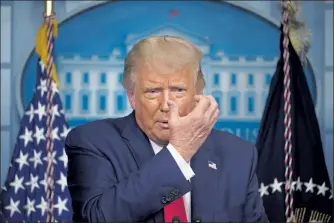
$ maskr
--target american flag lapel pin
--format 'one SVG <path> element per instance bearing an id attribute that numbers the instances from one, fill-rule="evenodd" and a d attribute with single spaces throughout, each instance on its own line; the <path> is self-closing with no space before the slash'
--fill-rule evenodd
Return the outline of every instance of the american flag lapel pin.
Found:
<path id="1" fill-rule="evenodd" d="M 215 163 L 211 161 L 208 161 L 208 167 L 212 168 L 213 169 L 217 170 L 217 167 Z"/>

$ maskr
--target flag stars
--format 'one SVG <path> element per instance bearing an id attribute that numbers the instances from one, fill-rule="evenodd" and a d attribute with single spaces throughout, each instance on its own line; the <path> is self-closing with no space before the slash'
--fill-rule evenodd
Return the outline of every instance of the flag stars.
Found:
<path id="1" fill-rule="evenodd" d="M 44 116 L 46 115 L 45 106 L 46 105 L 42 105 L 39 101 L 38 103 L 38 107 L 36 111 L 35 109 L 35 114 L 37 114 L 39 119 L 39 121 L 41 121 L 43 117 Z"/>
<path id="2" fill-rule="evenodd" d="M 28 162 L 27 158 L 28 160 L 28 152 L 27 154 L 23 154 L 22 150 L 21 152 L 20 150 L 20 154 L 18 158 L 14 160 L 16 161 L 15 162 L 19 164 L 19 170 L 21 171 L 23 166 L 25 165 L 29 166 Z"/>
<path id="3" fill-rule="evenodd" d="M 45 200 L 44 197 L 41 197 L 41 201 L 39 205 L 36 206 L 37 209 L 38 207 L 41 211 L 41 215 L 44 216 L 46 211 L 48 210 L 48 204 Z"/>
<path id="4" fill-rule="evenodd" d="M 22 190 L 24 190 L 24 188 L 22 184 L 24 179 L 24 177 L 18 178 L 18 177 L 16 174 L 15 177 L 14 182 L 13 180 L 10 184 L 10 186 L 14 187 L 14 191 L 16 195 L 18 191 L 21 187 Z"/>
<path id="5" fill-rule="evenodd" d="M 260 195 L 261 197 L 265 195 L 269 195 L 268 188 L 270 186 L 264 186 L 264 185 L 262 182 L 259 189 Z"/>
<path id="6" fill-rule="evenodd" d="M 67 192 L 67 176 L 66 168 L 68 164 L 68 158 L 64 149 L 64 140 L 70 130 L 69 126 L 65 118 L 58 87 L 55 82 L 48 78 L 42 79 L 39 77 L 32 99 L 24 112 L 24 116 L 21 120 L 14 153 L 9 167 L 7 179 L 1 190 L 1 196 L 3 195 L 4 199 L 1 203 L 0 217 L 6 217 L 8 221 L 13 220 L 32 220 L 36 222 L 45 218 L 49 214 L 51 201 L 53 202 L 54 212 L 54 217 L 64 218 L 68 216 L 67 221 L 71 219 L 70 206 L 70 198 Z M 40 64 L 39 69 L 45 72 L 47 68 L 40 60 Z M 47 164 L 54 164 L 50 166 L 52 173 L 45 170 Z M 38 72 L 38 76 L 47 76 L 47 74 Z M 51 98 L 53 104 L 47 104 L 47 100 Z M 50 144 L 45 142 L 50 139 L 55 140 Z M 47 199 L 50 194 L 52 196 L 52 200 Z M 47 149 L 52 149 L 48 154 Z M 48 191 L 49 187 L 52 191 Z M 46 192 L 51 192 L 52 194 Z"/>
<path id="7" fill-rule="evenodd" d="M 65 125 L 63 125 L 63 130 L 61 134 L 60 135 L 61 137 L 65 139 L 67 135 L 71 129 L 72 128 L 67 128 L 67 126 Z"/>
<path id="8" fill-rule="evenodd" d="M 27 146 L 29 142 L 33 142 L 33 140 L 32 136 L 33 132 L 31 131 L 26 127 L 25 128 L 24 134 L 20 135 L 19 138 L 23 140 L 24 140 L 24 144 L 25 148 Z"/>
<path id="9" fill-rule="evenodd" d="M 57 127 L 53 129 L 51 133 L 51 138 L 54 140 L 60 140 L 58 133 L 59 129 L 58 127 Z"/>
<path id="10" fill-rule="evenodd" d="M 16 212 L 20 214 L 21 213 L 18 207 L 18 206 L 20 202 L 19 200 L 15 202 L 14 202 L 12 198 L 10 198 L 10 203 L 9 205 L 5 207 L 5 209 L 10 211 L 10 217 L 12 217 L 15 213 Z"/>
<path id="11" fill-rule="evenodd" d="M 52 112 L 51 110 L 53 118 L 56 116 L 58 116 L 59 118 L 60 114 L 58 108 L 58 104 L 52 106 Z"/>
<path id="12" fill-rule="evenodd" d="M 53 80 L 51 86 L 52 92 L 53 94 L 58 93 L 59 93 L 59 91 L 57 87 L 57 85 Z"/>
<path id="13" fill-rule="evenodd" d="M 43 94 L 47 92 L 47 81 L 46 79 L 42 79 L 40 82 L 40 85 L 37 87 L 38 91 L 39 89 L 41 93 L 41 97 L 42 97 L 45 95 Z"/>
<path id="14" fill-rule="evenodd" d="M 0 188 L 4 191 L 7 191 L 7 189 L 5 185 L 4 185 Z"/>
<path id="15" fill-rule="evenodd" d="M 272 193 L 275 193 L 276 191 L 281 192 L 282 192 L 282 191 L 281 187 L 283 183 L 282 182 L 278 182 L 277 178 L 275 178 L 274 181 L 270 186 L 272 189 Z"/>
<path id="16" fill-rule="evenodd" d="M 66 154 L 64 149 L 63 148 L 63 153 L 62 154 L 58 159 L 63 162 L 64 168 L 67 168 L 68 160 L 67 154 Z"/>
<path id="17" fill-rule="evenodd" d="M 33 176 L 30 172 L 30 181 L 26 182 L 26 185 L 31 187 L 31 193 L 33 192 L 35 188 L 39 188 L 38 181 L 38 174 L 37 176 Z"/>
<path id="18" fill-rule="evenodd" d="M 34 205 L 35 205 L 35 200 L 30 200 L 29 196 L 27 199 L 27 204 L 23 207 L 26 211 L 27 212 L 27 216 L 30 216 L 31 212 L 36 212 Z"/>
<path id="19" fill-rule="evenodd" d="M 45 128 L 40 128 L 37 126 L 35 126 L 35 132 L 34 136 L 36 140 L 38 146 L 41 140 L 45 140 L 44 129 Z"/>
<path id="20" fill-rule="evenodd" d="M 66 176 L 62 173 L 60 173 L 60 178 L 57 182 L 57 185 L 58 183 L 61 187 L 61 190 L 63 193 L 67 185 L 67 180 Z"/>
<path id="21" fill-rule="evenodd" d="M 315 189 L 316 187 L 318 191 L 316 195 L 319 195 L 326 196 L 327 190 L 330 194 L 329 199 L 333 199 L 332 189 L 331 191 L 329 187 L 326 187 L 326 182 L 323 182 L 322 185 L 314 183 L 312 178 L 307 182 L 301 182 L 300 177 L 298 177 L 296 181 L 292 181 L 290 185 L 291 185 L 291 190 L 296 191 L 300 191 L 302 193 L 303 189 L 302 185 L 305 185 L 305 193 L 309 192 L 310 193 L 315 193 L 314 187 Z M 265 195 L 269 195 L 268 189 L 269 185 L 272 189 L 271 193 L 273 194 L 277 191 L 278 192 L 283 192 L 282 188 L 281 187 L 284 182 L 278 182 L 277 178 L 275 178 L 273 183 L 266 186 L 262 183 L 260 185 L 259 192 L 261 195 L 261 197 Z M 285 181 L 285 185 L 287 189 L 290 189 L 288 180 L 286 183 Z"/>
<path id="22" fill-rule="evenodd" d="M 306 191 L 304 192 L 309 192 L 309 190 L 312 194 L 314 191 L 313 187 L 314 188 L 316 186 L 313 182 L 312 178 L 310 178 L 309 182 L 303 184 L 306 186 Z"/>
<path id="23" fill-rule="evenodd" d="M 60 199 L 62 198 L 58 196 L 58 203 L 54 205 L 55 206 L 53 207 L 58 209 L 58 215 L 61 215 L 63 211 L 69 211 L 67 207 L 66 206 L 66 202 L 67 204 L 68 200 L 66 197 L 64 200 Z"/>
<path id="24" fill-rule="evenodd" d="M 45 66 L 42 60 L 40 60 L 39 63 L 40 67 L 42 72 L 44 72 L 46 67 Z"/>
<path id="25" fill-rule="evenodd" d="M 296 191 L 302 191 L 302 181 L 301 183 L 300 178 L 299 176 L 296 182 Z"/>
<path id="26" fill-rule="evenodd" d="M 48 184 L 47 183 L 46 178 L 47 180 L 47 176 L 45 175 L 43 180 L 40 181 L 40 184 L 44 186 L 44 191 L 48 190 L 47 189 Z"/>
<path id="27" fill-rule="evenodd" d="M 29 122 L 31 123 L 34 117 L 34 108 L 32 104 L 30 104 L 29 111 L 28 109 L 25 113 L 25 115 L 29 116 Z"/>
<path id="28" fill-rule="evenodd" d="M 56 157 L 56 151 L 53 151 L 51 157 L 48 152 L 47 154 L 48 155 L 44 157 L 43 160 L 47 162 L 50 160 L 52 160 L 53 164 L 57 164 Z"/>
<path id="29" fill-rule="evenodd" d="M 41 165 L 43 164 L 41 160 L 42 151 L 36 152 L 36 150 L 33 150 L 34 155 L 33 156 L 33 157 L 28 160 L 34 163 L 34 168 L 36 168 L 38 164 L 42 164 Z"/>
<path id="30" fill-rule="evenodd" d="M 325 182 L 322 182 L 324 183 L 320 186 L 317 186 L 318 190 L 318 191 L 317 195 L 322 194 L 324 197 L 325 195 L 327 190 L 329 190 L 328 186 L 327 188 Z"/>

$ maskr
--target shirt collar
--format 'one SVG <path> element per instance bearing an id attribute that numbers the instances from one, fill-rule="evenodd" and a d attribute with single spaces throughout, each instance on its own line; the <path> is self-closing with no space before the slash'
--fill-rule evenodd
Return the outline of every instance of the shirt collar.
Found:
<path id="1" fill-rule="evenodd" d="M 153 150 L 155 154 L 159 153 L 162 149 L 163 147 L 159 145 L 151 140 L 149 140 L 153 149 Z"/>

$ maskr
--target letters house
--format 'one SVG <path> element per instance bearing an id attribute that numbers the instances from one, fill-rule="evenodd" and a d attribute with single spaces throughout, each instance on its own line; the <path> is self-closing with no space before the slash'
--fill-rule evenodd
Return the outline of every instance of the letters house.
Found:
<path id="1" fill-rule="evenodd" d="M 124 48 L 120 47 L 112 50 L 110 57 L 104 57 L 93 55 L 89 58 L 80 57 L 80 55 L 74 55 L 71 57 L 59 57 L 57 65 L 59 70 L 59 75 L 61 91 L 66 114 L 69 119 L 97 119 L 109 117 L 118 117 L 131 112 L 131 108 L 127 100 L 126 93 L 122 88 L 121 82 L 122 78 L 123 64 L 126 54 L 136 42 L 150 35 L 175 35 L 187 39 L 197 46 L 202 52 L 204 56 L 203 60 L 202 69 L 204 73 L 206 82 L 206 94 L 212 94 L 216 99 L 219 104 L 221 113 L 218 120 L 226 120 L 259 121 L 264 107 L 269 88 L 271 77 L 275 69 L 277 58 L 273 58 L 265 61 L 262 57 L 251 58 L 241 57 L 234 58 L 223 55 L 223 51 L 213 52 L 212 47 L 207 39 L 190 34 L 172 26 L 165 26 L 155 31 L 139 35 L 128 35 L 125 40 Z"/>

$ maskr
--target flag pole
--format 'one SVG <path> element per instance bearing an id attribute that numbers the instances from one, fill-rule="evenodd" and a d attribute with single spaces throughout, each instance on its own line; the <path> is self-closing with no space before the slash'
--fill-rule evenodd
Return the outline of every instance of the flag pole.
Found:
<path id="1" fill-rule="evenodd" d="M 52 16 L 53 12 L 53 0 L 45 0 L 45 10 L 44 12 L 46 17 Z"/>
<path id="2" fill-rule="evenodd" d="M 47 122 L 46 120 L 47 132 L 46 134 L 47 138 L 46 148 L 47 154 L 47 167 L 46 171 L 47 183 L 46 198 L 48 203 L 49 209 L 47 216 L 47 223 L 54 222 L 54 205 L 53 201 L 54 197 L 54 174 L 53 155 L 54 145 L 53 134 L 53 129 L 54 117 L 52 109 L 53 109 L 53 78 L 52 80 L 53 72 L 54 61 L 53 54 L 54 26 L 53 22 L 54 18 L 53 0 L 45 0 L 44 20 L 46 27 L 46 48 L 47 52 L 46 64 L 47 84 L 48 88 L 47 95 L 47 104 L 46 108 L 47 112 Z"/>

